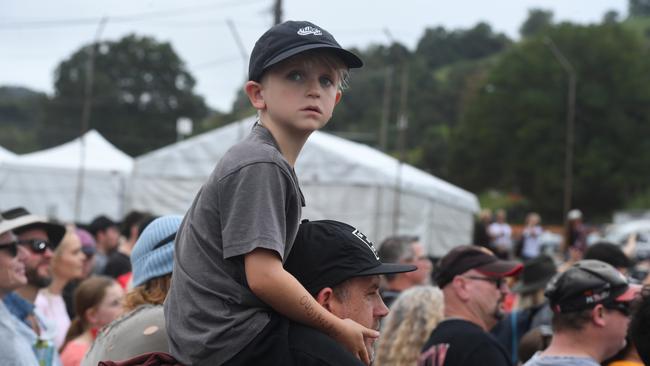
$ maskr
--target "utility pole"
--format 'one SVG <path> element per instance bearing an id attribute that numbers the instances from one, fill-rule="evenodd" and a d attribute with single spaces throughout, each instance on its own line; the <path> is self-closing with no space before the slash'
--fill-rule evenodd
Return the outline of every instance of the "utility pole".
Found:
<path id="1" fill-rule="evenodd" d="M 85 135 L 89 128 L 91 113 L 93 95 L 92 90 L 94 75 L 94 64 L 95 50 L 98 44 L 99 39 L 108 20 L 108 17 L 103 17 L 100 21 L 96 32 L 94 41 L 88 48 L 88 57 L 86 65 L 86 77 L 84 91 L 84 100 L 82 110 L 80 134 L 80 163 L 77 178 L 77 184 L 75 198 L 75 213 L 74 215 L 75 221 L 79 221 L 80 217 L 83 198 L 86 148 L 85 143 Z"/>
<path id="2" fill-rule="evenodd" d="M 275 0 L 275 3 L 273 8 L 274 18 L 274 25 L 276 25 L 282 22 L 283 15 L 282 8 L 282 0 Z"/>
<path id="3" fill-rule="evenodd" d="M 388 150 L 388 124 L 390 113 L 390 107 L 392 88 L 392 83 L 393 67 L 390 65 L 385 67 L 385 78 L 383 98 L 382 110 L 380 126 L 379 145 L 381 149 L 386 154 Z"/>
<path id="4" fill-rule="evenodd" d="M 231 19 L 227 19 L 226 21 L 232 35 L 238 47 L 241 56 L 243 61 L 244 69 L 244 81 L 246 81 L 248 72 L 248 64 L 247 66 L 249 56 L 247 51 L 243 43 L 234 23 Z"/>
<path id="5" fill-rule="evenodd" d="M 408 81 L 409 69 L 407 60 L 403 60 L 402 68 L 400 98 L 400 110 L 397 123 L 398 133 L 397 149 L 398 151 L 398 161 L 396 183 L 396 192 L 394 202 L 393 231 L 395 235 L 399 232 L 399 218 L 401 211 L 401 200 L 402 172 L 403 162 L 405 159 L 405 151 L 406 135 L 408 127 L 407 107 L 408 91 Z"/>
<path id="6" fill-rule="evenodd" d="M 556 45 L 550 37 L 544 37 L 544 44 L 549 47 L 556 59 L 564 69 L 568 76 L 568 88 L 567 105 L 566 128 L 565 158 L 564 171 L 564 183 L 563 212 L 564 220 L 566 220 L 566 215 L 572 207 L 573 167 L 573 160 L 574 145 L 575 115 L 576 81 L 576 72 L 572 65 Z"/>

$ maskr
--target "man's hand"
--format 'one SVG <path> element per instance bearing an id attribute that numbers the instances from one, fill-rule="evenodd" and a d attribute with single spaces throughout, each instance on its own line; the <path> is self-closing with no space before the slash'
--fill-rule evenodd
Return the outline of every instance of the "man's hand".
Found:
<path id="1" fill-rule="evenodd" d="M 370 355 L 366 346 L 365 339 L 370 338 L 374 339 L 378 338 L 380 334 L 378 331 L 364 327 L 351 319 L 342 319 L 340 323 L 337 324 L 333 337 L 341 344 L 351 352 L 365 364 L 370 365 L 371 360 Z"/>

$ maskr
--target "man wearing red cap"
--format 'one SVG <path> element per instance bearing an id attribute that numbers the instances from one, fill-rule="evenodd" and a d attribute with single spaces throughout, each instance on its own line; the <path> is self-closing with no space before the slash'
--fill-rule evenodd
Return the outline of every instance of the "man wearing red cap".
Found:
<path id="1" fill-rule="evenodd" d="M 500 260 L 491 252 L 484 248 L 473 246 L 461 246 L 452 250 L 439 262 L 435 277 L 435 281 L 444 292 L 445 319 L 435 328 L 425 345 L 417 365 L 467 366 L 472 365 L 510 366 L 511 362 L 507 352 L 488 331 L 504 316 L 503 301 L 509 290 L 503 278 L 515 275 L 521 271 L 522 265 L 516 262 Z"/>

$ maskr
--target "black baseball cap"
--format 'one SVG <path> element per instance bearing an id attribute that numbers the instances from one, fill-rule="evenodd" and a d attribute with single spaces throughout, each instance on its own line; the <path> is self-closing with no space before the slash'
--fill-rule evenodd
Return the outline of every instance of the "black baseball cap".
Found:
<path id="1" fill-rule="evenodd" d="M 514 276 L 522 270 L 523 266 L 519 262 L 502 260 L 495 256 L 492 252 L 485 248 L 476 246 L 464 245 L 453 249 L 439 261 L 434 277 L 436 284 L 441 288 L 443 288 L 454 279 L 455 276 L 462 274 L 472 269 L 476 270 L 487 276 L 498 278 L 510 276 Z"/>
<path id="2" fill-rule="evenodd" d="M 252 51 L 249 63 L 249 80 L 260 81 L 263 74 L 269 67 L 297 54 L 308 50 L 319 49 L 328 49 L 340 57 L 343 62 L 350 68 L 360 68 L 363 64 L 362 60 L 353 53 L 342 48 L 330 33 L 315 24 L 305 21 L 286 21 L 272 27 L 259 38 Z"/>
<path id="3" fill-rule="evenodd" d="M 293 246 L 284 266 L 287 271 L 296 277 L 301 284 L 313 295 L 317 293 L 324 288 L 335 286 L 351 278 L 365 276 L 409 272 L 418 269 L 415 265 L 388 263 L 382 263 L 373 244 L 362 232 L 351 226 L 341 222 L 330 220 L 310 221 L 304 220 L 300 226 Z"/>
<path id="4" fill-rule="evenodd" d="M 597 260 L 580 260 L 567 270 L 553 278 L 546 288 L 545 295 L 550 301 L 551 308 L 554 312 L 561 313 L 575 312 L 591 308 L 598 304 L 609 304 L 619 302 L 627 303 L 633 301 L 641 289 L 640 285 L 630 285 L 624 275 L 607 263 Z"/>
<path id="5" fill-rule="evenodd" d="M 552 258 L 546 255 L 540 255 L 524 264 L 520 277 L 520 281 L 512 288 L 512 291 L 517 293 L 526 294 L 540 290 L 545 288 L 548 283 L 557 273 L 557 268 Z"/>
<path id="6" fill-rule="evenodd" d="M 623 251 L 620 246 L 610 242 L 602 241 L 589 246 L 585 252 L 583 259 L 593 259 L 602 261 L 611 265 L 617 268 L 628 268 L 632 266 L 632 262 Z"/>

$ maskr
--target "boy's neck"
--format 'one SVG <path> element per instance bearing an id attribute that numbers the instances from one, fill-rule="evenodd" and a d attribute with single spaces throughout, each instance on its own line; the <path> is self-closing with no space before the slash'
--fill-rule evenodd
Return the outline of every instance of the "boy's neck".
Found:
<path id="1" fill-rule="evenodd" d="M 262 119 L 260 119 L 262 126 L 268 129 L 277 143 L 281 153 L 281 154 L 293 168 L 302 148 L 313 131 L 302 131 L 290 130 L 283 128 L 272 122 L 266 122 Z"/>

